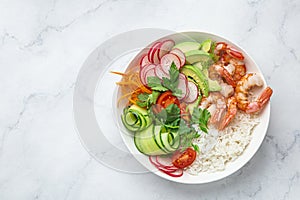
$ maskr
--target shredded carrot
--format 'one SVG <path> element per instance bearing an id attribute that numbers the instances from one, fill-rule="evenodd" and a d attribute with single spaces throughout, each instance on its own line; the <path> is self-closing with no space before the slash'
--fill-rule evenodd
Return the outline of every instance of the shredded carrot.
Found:
<path id="1" fill-rule="evenodd" d="M 117 75 L 119 75 L 124 76 L 125 74 L 125 73 L 113 71 L 111 71 L 109 72 Z"/>
<path id="2" fill-rule="evenodd" d="M 139 72 L 140 71 L 135 71 L 137 70 L 133 68 L 128 70 L 125 73 L 113 71 L 111 71 L 111 73 L 122 76 L 122 80 L 116 83 L 116 84 L 120 86 L 121 92 L 121 97 L 118 98 L 118 106 L 122 100 L 127 98 L 128 102 L 135 105 L 138 100 L 138 95 L 142 93 L 146 93 L 151 94 L 152 92 L 150 89 L 143 85 L 140 79 Z"/>

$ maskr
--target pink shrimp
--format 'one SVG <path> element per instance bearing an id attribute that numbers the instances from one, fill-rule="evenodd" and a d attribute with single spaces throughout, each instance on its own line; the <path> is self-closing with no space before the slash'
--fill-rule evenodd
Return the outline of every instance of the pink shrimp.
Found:
<path id="1" fill-rule="evenodd" d="M 233 67 L 231 75 L 233 80 L 236 82 L 240 80 L 246 73 L 246 67 L 243 60 L 244 60 L 244 58 L 243 54 L 230 46 L 227 43 L 223 42 L 222 42 L 217 43 L 217 44 L 215 52 L 220 58 L 219 62 L 226 68 L 226 66 L 230 65 Z"/>
<path id="2" fill-rule="evenodd" d="M 219 130 L 223 130 L 234 118 L 237 112 L 237 101 L 235 97 L 233 96 L 227 99 L 227 111 L 220 124 L 219 129 Z"/>
<path id="3" fill-rule="evenodd" d="M 211 117 L 209 121 L 209 123 L 218 126 L 218 125 L 222 119 L 223 116 L 226 109 L 226 102 L 224 97 L 218 92 L 211 92 L 208 97 L 202 99 L 200 106 L 200 107 L 205 108 L 207 108 L 210 113 L 211 113 Z"/>
<path id="4" fill-rule="evenodd" d="M 234 87 L 236 87 L 236 83 L 233 79 L 233 78 L 230 74 L 222 65 L 217 64 L 210 66 L 210 74 L 214 73 L 214 72 L 221 76 L 221 77 L 225 79 L 226 82 L 230 85 Z M 215 76 L 214 74 L 213 76 Z"/>
<path id="5" fill-rule="evenodd" d="M 237 105 L 239 109 L 246 112 L 247 113 L 256 113 L 262 110 L 269 100 L 273 92 L 273 90 L 269 87 L 265 88 L 262 92 L 257 99 L 251 102 L 248 100 L 249 92 L 253 87 L 258 86 L 260 87 L 263 86 L 263 81 L 259 75 L 253 73 L 249 73 L 242 77 L 240 81 L 239 80 L 235 89 L 235 96 L 237 100 Z"/>

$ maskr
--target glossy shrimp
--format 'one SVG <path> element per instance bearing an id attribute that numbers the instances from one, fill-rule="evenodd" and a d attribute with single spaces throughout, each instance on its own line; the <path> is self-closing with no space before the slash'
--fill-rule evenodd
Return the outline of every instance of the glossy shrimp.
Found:
<path id="1" fill-rule="evenodd" d="M 206 108 L 211 113 L 211 117 L 208 123 L 218 126 L 225 112 L 226 108 L 226 101 L 224 97 L 218 92 L 211 92 L 209 96 L 205 98 L 202 99 L 200 106 L 202 108 Z"/>
<path id="2" fill-rule="evenodd" d="M 239 80 L 235 89 L 235 96 L 237 100 L 237 105 L 239 109 L 246 112 L 247 113 L 256 113 L 262 110 L 267 103 L 268 103 L 273 92 L 273 90 L 269 87 L 265 88 L 261 93 L 254 101 L 250 101 L 249 99 L 250 95 L 249 93 L 252 88 L 256 86 L 261 87 L 263 86 L 263 82 L 262 78 L 258 75 L 254 73 L 250 73 L 242 77 L 240 81 Z"/>
<path id="3" fill-rule="evenodd" d="M 219 64 L 214 64 L 216 65 L 212 65 L 209 69 L 210 73 L 210 77 L 214 79 L 218 79 L 218 76 L 220 76 L 225 79 L 226 82 L 233 87 L 236 87 L 236 83 L 233 78 L 231 74 L 221 65 Z"/>
<path id="4" fill-rule="evenodd" d="M 215 53 L 220 57 L 219 61 L 229 73 L 234 81 L 235 82 L 239 81 L 246 73 L 246 67 L 244 61 L 244 57 L 242 53 L 231 47 L 226 43 L 224 42 L 218 42 L 216 48 Z"/>
<path id="5" fill-rule="evenodd" d="M 233 96 L 227 99 L 227 111 L 220 124 L 219 129 L 219 130 L 223 130 L 234 118 L 237 112 L 237 101 L 235 97 Z"/>

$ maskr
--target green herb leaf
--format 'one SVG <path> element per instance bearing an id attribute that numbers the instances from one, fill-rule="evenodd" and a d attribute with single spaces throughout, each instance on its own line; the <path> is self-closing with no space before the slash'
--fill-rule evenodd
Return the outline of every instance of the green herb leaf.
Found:
<path id="1" fill-rule="evenodd" d="M 160 94 L 160 92 L 154 91 L 153 90 L 151 95 L 149 95 L 151 99 L 151 103 L 154 104 L 156 103 L 157 99 Z"/>
<path id="2" fill-rule="evenodd" d="M 138 95 L 138 99 L 141 101 L 147 101 L 149 97 L 149 94 L 145 93 L 142 93 Z"/>
<path id="3" fill-rule="evenodd" d="M 163 86 L 167 88 L 173 92 L 171 93 L 175 96 L 179 96 L 183 93 L 182 92 L 179 88 L 178 90 L 179 76 L 179 71 L 173 61 L 172 63 L 169 70 L 170 78 L 163 77 Z"/>
<path id="4" fill-rule="evenodd" d="M 172 62 L 172 63 L 169 70 L 170 78 L 171 82 L 174 83 L 175 86 L 178 86 L 178 83 L 179 71 L 176 66 L 174 62 Z"/>
<path id="5" fill-rule="evenodd" d="M 180 115 L 180 110 L 176 104 L 170 104 L 167 108 L 163 109 L 161 109 L 161 112 L 155 114 L 151 108 L 151 115 L 154 119 L 155 122 L 167 128 L 173 129 L 177 129 L 181 126 L 179 126 L 181 118 Z"/>
<path id="6" fill-rule="evenodd" d="M 166 91 L 169 89 L 165 87 L 161 84 L 161 80 L 157 77 L 153 77 L 155 76 L 151 77 L 147 77 L 148 84 L 149 88 L 150 86 L 152 90 L 161 91 L 161 92 Z"/>
<path id="7" fill-rule="evenodd" d="M 186 134 L 181 135 L 181 146 L 182 150 L 186 150 L 185 149 L 192 146 L 193 144 L 192 142 L 194 138 L 198 138 L 199 137 L 199 133 L 198 135 L 193 129 L 192 131 Z"/>
<path id="8" fill-rule="evenodd" d="M 192 129 L 187 126 L 186 122 L 182 119 L 180 121 L 178 132 L 181 136 L 182 135 L 190 133 L 192 130 Z"/>
<path id="9" fill-rule="evenodd" d="M 177 119 L 181 120 L 180 119 L 180 111 L 179 107 L 175 104 L 169 104 L 171 105 L 167 106 L 165 110 L 166 110 L 168 117 L 166 121 L 166 123 L 169 123 L 175 121 Z"/>
<path id="10" fill-rule="evenodd" d="M 200 153 L 200 150 L 198 145 L 194 144 L 192 144 L 192 146 L 197 153 Z"/>
<path id="11" fill-rule="evenodd" d="M 208 121 L 211 116 L 210 112 L 206 109 L 203 109 L 203 110 L 200 108 L 194 108 L 192 115 L 192 119 L 191 119 L 194 124 L 198 124 L 200 129 L 204 132 L 207 133 L 208 133 L 208 129 L 207 125 Z"/>
<path id="12" fill-rule="evenodd" d="M 147 107 L 147 102 L 137 101 L 137 105 L 140 107 L 145 108 L 143 107 Z"/>
<path id="13" fill-rule="evenodd" d="M 211 44 L 211 47 L 209 53 L 210 56 L 213 60 L 215 62 L 219 60 L 219 56 L 218 56 L 214 53 L 216 46 L 216 42 L 213 41 Z"/>
<path id="14" fill-rule="evenodd" d="M 143 93 L 139 94 L 138 97 L 137 105 L 141 107 L 147 107 L 147 109 L 153 104 L 155 104 L 157 99 L 160 94 L 160 93 L 156 91 L 152 91 L 152 93 L 151 94 Z"/>

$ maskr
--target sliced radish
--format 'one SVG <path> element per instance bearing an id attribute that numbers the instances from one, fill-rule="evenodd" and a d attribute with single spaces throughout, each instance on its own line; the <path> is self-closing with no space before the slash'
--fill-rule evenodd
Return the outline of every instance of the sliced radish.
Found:
<path id="1" fill-rule="evenodd" d="M 165 166 L 167 165 L 164 165 L 159 162 L 158 163 L 157 157 L 156 155 L 156 160 L 154 161 L 150 155 L 149 158 L 149 159 L 152 164 L 159 170 L 162 172 L 163 172 L 168 175 L 174 177 L 179 177 L 183 175 L 183 170 L 171 165 Z"/>
<path id="2" fill-rule="evenodd" d="M 157 164 L 167 169 L 179 169 L 172 164 L 172 160 L 165 160 L 168 158 L 164 158 L 164 160 L 160 160 L 159 162 L 159 159 L 160 157 L 158 156 L 157 155 L 155 160 Z"/>
<path id="3" fill-rule="evenodd" d="M 155 42 L 151 47 L 150 46 L 147 54 L 150 62 L 151 62 L 151 55 L 150 55 L 154 46 L 155 46 L 159 43 L 161 42 Z"/>
<path id="4" fill-rule="evenodd" d="M 158 49 L 156 49 L 155 53 L 153 55 L 153 59 L 152 59 L 154 64 L 159 64 L 160 63 L 160 59 L 158 55 L 160 51 L 159 46 Z"/>
<path id="5" fill-rule="evenodd" d="M 161 44 L 161 42 L 155 42 L 150 49 L 148 53 L 148 57 L 150 62 L 153 63 L 153 57 L 158 48 Z"/>
<path id="6" fill-rule="evenodd" d="M 198 88 L 196 84 L 190 81 L 188 81 L 187 88 L 188 86 L 189 94 L 185 97 L 187 98 L 182 99 L 187 103 L 193 103 L 197 99 L 199 94 L 198 93 Z"/>
<path id="7" fill-rule="evenodd" d="M 155 77 L 156 76 L 155 72 L 155 68 L 153 68 L 149 70 L 145 73 L 145 79 L 144 77 L 146 84 L 148 84 L 148 77 Z"/>
<path id="8" fill-rule="evenodd" d="M 147 79 L 144 77 L 146 77 L 146 73 L 150 70 L 155 68 L 157 66 L 153 64 L 147 64 L 149 65 L 145 65 L 141 70 L 140 68 L 140 74 L 139 72 L 141 82 L 145 85 L 147 84 L 147 80 L 146 82 Z"/>
<path id="9" fill-rule="evenodd" d="M 170 51 L 171 54 L 175 54 L 180 59 L 181 67 L 185 64 L 186 59 L 184 53 L 179 49 L 176 48 Z"/>
<path id="10" fill-rule="evenodd" d="M 187 90 L 188 84 L 187 86 L 188 82 L 187 79 L 185 75 L 180 73 L 178 79 L 179 79 L 178 86 L 178 90 L 179 88 L 182 92 L 181 96 L 179 97 L 179 101 L 180 100 L 184 99 L 187 95 L 188 88 Z"/>
<path id="11" fill-rule="evenodd" d="M 148 58 L 147 54 L 145 55 L 143 55 L 140 62 L 140 68 L 142 68 L 147 65 L 150 64 L 151 64 Z"/>
<path id="12" fill-rule="evenodd" d="M 169 53 L 170 50 L 174 47 L 175 43 L 173 40 L 167 40 L 163 41 L 160 47 L 160 50 L 158 56 L 160 59 L 165 55 Z"/>
<path id="13" fill-rule="evenodd" d="M 165 73 L 162 68 L 160 64 L 158 64 L 155 68 L 155 73 L 158 78 L 162 79 L 164 77 L 169 78 L 169 73 Z"/>
<path id="14" fill-rule="evenodd" d="M 173 61 L 176 66 L 178 70 L 180 67 L 180 59 L 174 54 L 168 54 L 164 55 L 161 59 L 161 64 L 162 68 L 165 73 L 169 73 L 170 65 L 171 67 L 171 65 Z"/>

